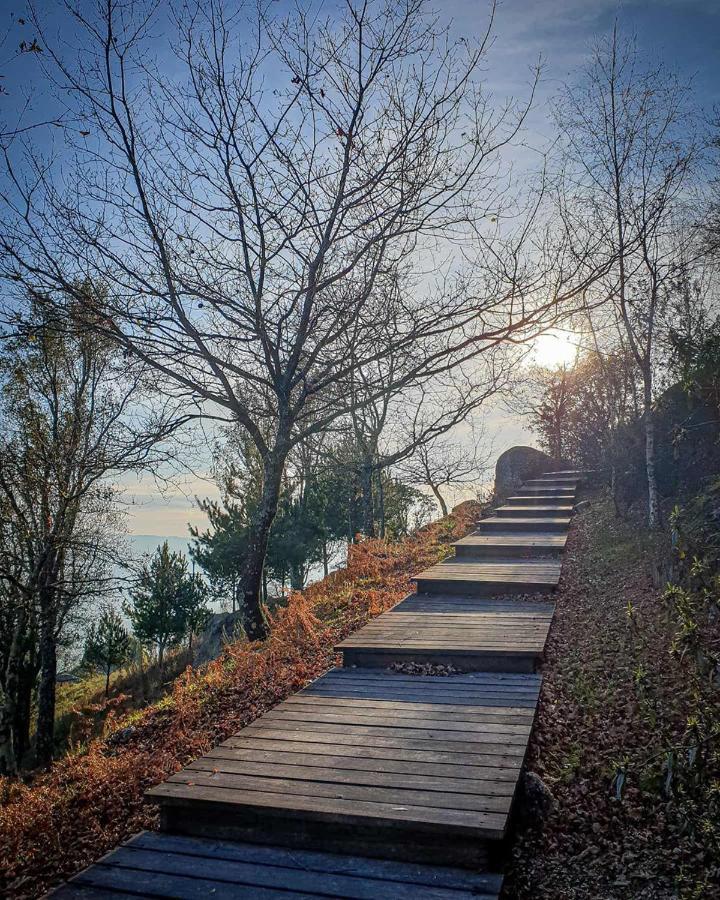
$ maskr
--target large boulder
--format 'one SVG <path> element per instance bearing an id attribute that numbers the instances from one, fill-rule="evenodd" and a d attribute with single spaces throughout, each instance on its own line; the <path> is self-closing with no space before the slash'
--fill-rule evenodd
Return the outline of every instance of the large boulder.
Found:
<path id="1" fill-rule="evenodd" d="M 495 496 L 499 499 L 503 499 L 517 492 L 518 488 L 527 480 L 538 476 L 554 469 L 560 468 L 555 460 L 547 454 L 534 448 L 526 446 L 517 446 L 509 449 L 499 456 L 495 470 Z"/>
<path id="2" fill-rule="evenodd" d="M 195 648 L 193 664 L 199 666 L 220 656 L 226 643 L 239 639 L 242 635 L 242 616 L 240 611 L 232 613 L 217 613 L 212 615 Z"/>

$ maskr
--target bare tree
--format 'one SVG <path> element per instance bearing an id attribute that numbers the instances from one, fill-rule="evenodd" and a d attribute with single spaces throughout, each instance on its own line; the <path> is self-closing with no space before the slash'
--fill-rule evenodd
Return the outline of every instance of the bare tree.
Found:
<path id="1" fill-rule="evenodd" d="M 448 516 L 449 508 L 443 490 L 456 488 L 463 485 L 477 485 L 488 465 L 489 455 L 480 452 L 481 438 L 474 428 L 466 442 L 455 441 L 443 436 L 418 446 L 410 459 L 401 465 L 400 469 L 403 475 L 413 483 L 429 488 L 437 502 L 443 517 Z"/>
<path id="2" fill-rule="evenodd" d="M 396 382 L 397 369 L 402 363 L 397 354 L 390 352 L 370 374 L 366 369 L 357 372 L 353 386 L 353 409 L 350 416 L 352 437 L 358 452 L 358 472 L 363 504 L 363 533 L 373 536 L 375 532 L 373 485 L 385 470 L 400 466 L 401 471 L 412 474 L 413 481 L 430 486 L 445 515 L 445 502 L 436 489 L 439 484 L 450 483 L 440 474 L 451 461 L 444 455 L 449 446 L 441 440 L 446 434 L 467 421 L 493 397 L 508 387 L 516 355 L 502 346 L 487 349 L 468 366 L 459 365 L 449 374 L 415 384 L 411 389 L 398 389 Z M 456 454 L 451 468 L 456 472 L 471 464 L 465 453 Z M 431 446 L 440 456 L 436 463 L 431 463 L 428 456 Z M 382 496 L 378 497 L 382 537 Z M 437 480 L 427 480 L 430 472 L 436 472 Z M 377 396 L 378 386 L 387 385 L 383 393 Z M 416 479 L 420 471 L 426 473 Z"/>
<path id="3" fill-rule="evenodd" d="M 689 90 L 660 64 L 650 64 L 642 60 L 634 44 L 620 40 L 616 27 L 609 39 L 597 45 L 579 83 L 565 88 L 556 107 L 556 121 L 563 137 L 565 189 L 563 212 L 568 229 L 579 241 L 590 241 L 613 262 L 599 292 L 590 295 L 594 302 L 610 299 L 642 378 L 649 526 L 654 528 L 660 523 L 655 457 L 654 374 L 659 326 L 665 289 L 681 258 L 680 236 L 677 226 L 683 193 L 691 177 L 698 150 L 689 103 Z"/>
<path id="4" fill-rule="evenodd" d="M 73 291 L 79 275 L 100 279 L 108 288 L 101 309 L 84 307 L 95 328 L 154 369 L 159 387 L 200 405 L 206 416 L 239 423 L 253 439 L 263 462 L 263 494 L 253 522 L 251 542 L 239 589 L 250 637 L 263 637 L 267 626 L 259 596 L 268 535 L 277 507 L 283 469 L 292 448 L 350 412 L 353 380 L 392 350 L 410 353 L 394 387 L 410 386 L 443 372 L 523 328 L 538 315 L 537 304 L 518 303 L 513 290 L 474 296 L 463 288 L 429 297 L 427 287 L 413 294 L 395 290 L 398 274 L 438 239 L 463 240 L 487 213 L 501 208 L 505 183 L 498 176 L 498 153 L 517 133 L 527 109 L 510 103 L 495 113 L 483 88 L 483 62 L 492 24 L 478 42 L 452 39 L 423 1 L 346 3 L 328 20 L 298 10 L 286 19 L 273 19 L 264 8 L 248 21 L 242 11 L 214 1 L 183 4 L 172 37 L 185 78 L 172 78 L 152 62 L 156 6 L 106 0 L 96 16 L 68 5 L 83 35 L 64 57 L 44 36 L 48 73 L 77 105 L 79 133 L 67 128 L 62 168 L 15 144 L 4 153 L 8 177 L 2 196 L 1 270 L 10 282 Z M 388 389 L 384 383 L 367 392 L 368 402 Z"/>
<path id="5" fill-rule="evenodd" d="M 3 652 L 5 709 L 0 709 L 0 756 L 6 769 L 12 771 L 18 762 L 14 755 L 18 675 L 23 653 L 36 655 L 39 678 L 37 696 L 36 756 L 39 765 L 49 765 L 53 752 L 58 641 L 73 610 L 86 598 L 102 595 L 114 582 L 108 570 L 118 538 L 113 532 L 113 491 L 107 478 L 157 464 L 166 456 L 160 446 L 188 416 L 176 417 L 171 406 L 159 403 L 144 409 L 142 400 L 148 391 L 143 367 L 128 364 L 116 350 L 78 322 L 73 333 L 65 330 L 74 313 L 56 317 L 43 303 L 33 302 L 29 316 L 34 324 L 6 338 L 0 362 L 0 422 L 2 426 L 0 462 L 0 505 L 4 511 L 0 549 L 0 588 L 10 627 Z"/>

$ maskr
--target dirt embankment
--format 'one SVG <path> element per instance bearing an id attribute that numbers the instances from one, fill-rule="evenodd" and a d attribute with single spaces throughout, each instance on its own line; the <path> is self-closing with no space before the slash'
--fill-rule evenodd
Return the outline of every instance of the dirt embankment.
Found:
<path id="1" fill-rule="evenodd" d="M 529 767 L 543 778 L 555 797 L 555 806 L 543 826 L 525 826 L 515 840 L 504 896 L 521 900 L 635 900 L 720 897 L 720 774 L 717 742 L 698 732 L 698 721 L 720 723 L 720 687 L 700 671 L 693 657 L 678 652 L 679 621 L 676 611 L 652 578 L 658 560 L 668 553 L 668 535 L 650 536 L 640 524 L 615 519 L 609 502 L 598 496 L 576 518 L 569 541 L 555 619 L 547 649 L 540 709 L 529 753 Z"/>

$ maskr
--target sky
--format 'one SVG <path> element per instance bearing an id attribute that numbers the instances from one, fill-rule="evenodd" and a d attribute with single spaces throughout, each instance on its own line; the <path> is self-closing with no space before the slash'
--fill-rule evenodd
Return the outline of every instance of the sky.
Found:
<path id="1" fill-rule="evenodd" d="M 622 33 L 635 36 L 640 49 L 664 61 L 684 78 L 692 78 L 695 103 L 709 113 L 720 100 L 720 0 L 653 0 L 649 2 L 617 2 L 613 0 L 499 0 L 492 44 L 488 55 L 487 84 L 497 97 L 526 96 L 533 67 L 541 60 L 542 74 L 536 102 L 514 158 L 531 167 L 535 149 L 553 139 L 547 106 L 550 98 L 584 60 L 593 39 L 609 32 L 616 20 Z M 0 121 L 25 125 L 51 118 L 57 113 L 57 101 L 39 79 L 35 54 L 16 55 L 20 41 L 32 40 L 33 34 L 18 21 L 26 16 L 23 2 L 0 0 Z M 202 524 L 204 518 L 193 502 L 194 496 L 216 495 L 206 471 L 185 475 L 174 487 L 161 493 L 152 479 L 132 479 L 124 484 L 127 500 L 127 526 L 143 549 L 152 544 L 154 536 L 187 537 L 187 523 Z M 495 407 L 487 416 L 485 428 L 495 456 L 516 443 L 534 442 L 526 422 L 512 410 Z M 486 26 L 490 4 L 484 0 L 442 0 L 436 4 L 442 15 L 453 20 L 458 34 L 479 34 Z M 38 8 L 46 13 L 55 31 L 64 37 L 69 34 L 67 21 L 57 0 L 36 0 Z M 538 350 L 545 363 L 568 356 L 567 340 L 561 336 L 557 341 L 545 339 Z M 336 0 L 315 0 L 311 5 L 331 8 Z M 89 5 L 95 0 L 80 0 Z"/>

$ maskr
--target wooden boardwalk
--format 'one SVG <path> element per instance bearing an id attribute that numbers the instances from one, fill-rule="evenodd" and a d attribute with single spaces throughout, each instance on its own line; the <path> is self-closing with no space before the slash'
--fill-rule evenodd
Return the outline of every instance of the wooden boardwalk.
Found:
<path id="1" fill-rule="evenodd" d="M 349 898 L 356 900 L 378 900 L 385 897 L 409 900 L 496 900 L 501 886 L 501 877 L 445 867 L 410 864 L 319 852 L 290 850 L 276 846 L 212 840 L 145 832 L 134 837 L 54 893 L 56 900 L 92 900 L 109 897 L 129 900 L 136 897 L 177 898 L 184 900 L 305 900 L 318 897 Z"/>
<path id="2" fill-rule="evenodd" d="M 518 672 L 533 672 L 541 660 L 554 609 L 553 604 L 547 604 L 468 599 L 463 601 L 454 596 L 415 595 L 379 617 L 338 646 L 346 666 L 377 667 L 410 661 L 421 663 L 448 664 L 461 671 Z"/>
<path id="3" fill-rule="evenodd" d="M 63 886 L 57 897 L 201 897 L 497 898 L 503 878 L 488 873 L 509 830 L 511 810 L 534 719 L 541 681 L 537 673 L 555 608 L 546 596 L 537 601 L 526 594 L 549 595 L 557 584 L 578 481 L 577 473 L 563 472 L 532 479 L 454 546 L 457 555 L 416 575 L 419 590 L 339 644 L 345 668 L 334 669 L 147 793 L 160 806 L 162 834 L 141 834 Z M 408 664 L 444 666 L 462 674 L 416 676 Z"/>

